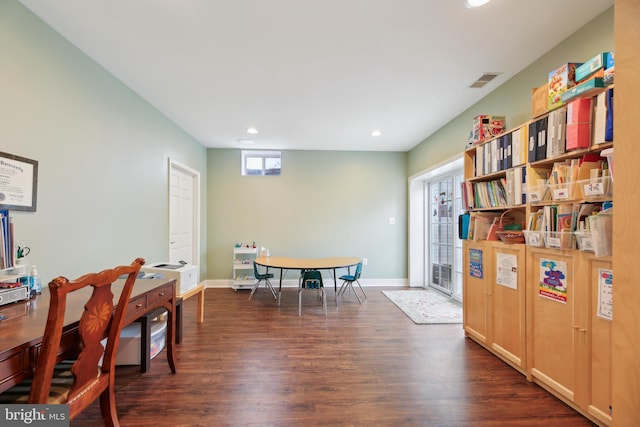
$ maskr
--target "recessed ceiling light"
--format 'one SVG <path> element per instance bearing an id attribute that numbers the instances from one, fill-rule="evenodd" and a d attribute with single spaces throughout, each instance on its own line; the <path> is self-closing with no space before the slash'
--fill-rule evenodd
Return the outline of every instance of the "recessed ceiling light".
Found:
<path id="1" fill-rule="evenodd" d="M 465 6 L 468 8 L 475 8 L 480 7 L 488 3 L 491 0 L 466 0 L 465 2 Z"/>
<path id="2" fill-rule="evenodd" d="M 382 134 L 381 131 L 377 130 L 372 130 L 370 134 L 371 136 L 376 137 L 381 135 Z"/>
<path id="3" fill-rule="evenodd" d="M 246 131 L 247 133 L 252 134 L 258 134 L 258 130 L 254 127 L 249 127 Z"/>

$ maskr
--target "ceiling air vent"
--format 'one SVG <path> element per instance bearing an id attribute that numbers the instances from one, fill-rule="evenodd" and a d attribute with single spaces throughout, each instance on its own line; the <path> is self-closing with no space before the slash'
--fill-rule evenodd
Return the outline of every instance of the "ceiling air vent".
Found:
<path id="1" fill-rule="evenodd" d="M 484 87 L 487 83 L 491 81 L 501 73 L 499 73 L 495 72 L 491 73 L 488 72 L 483 74 L 480 78 L 470 85 L 470 88 L 480 88 Z"/>

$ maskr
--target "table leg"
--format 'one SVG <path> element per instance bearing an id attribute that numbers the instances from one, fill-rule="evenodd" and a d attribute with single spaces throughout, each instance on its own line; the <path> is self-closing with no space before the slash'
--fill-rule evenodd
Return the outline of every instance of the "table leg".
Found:
<path id="1" fill-rule="evenodd" d="M 283 274 L 283 268 L 280 268 L 280 272 L 279 285 L 278 293 L 277 306 L 280 306 L 281 300 L 281 293 Z"/>
<path id="2" fill-rule="evenodd" d="M 338 300 L 337 283 L 337 279 L 336 270 L 334 267 L 333 271 L 334 287 L 334 292 L 335 296 L 336 306 L 338 305 Z"/>
<path id="3" fill-rule="evenodd" d="M 182 340 L 182 333 L 183 313 L 182 306 L 183 298 L 179 297 L 176 302 L 176 344 L 180 344 Z"/>
<path id="4" fill-rule="evenodd" d="M 144 315 L 137 320 L 140 324 L 140 372 L 143 373 L 147 372 L 150 368 L 150 360 L 151 332 L 151 319 L 150 315 L 153 313 L 149 313 Z"/>
<path id="5" fill-rule="evenodd" d="M 203 286 L 198 295 L 197 313 L 198 317 L 197 322 L 199 323 L 203 323 L 204 319 L 204 286 Z"/>
<path id="6" fill-rule="evenodd" d="M 168 310 L 167 329 L 167 357 L 170 368 L 173 374 L 177 372 L 176 363 L 175 347 L 176 337 L 176 323 L 175 302 L 174 305 L 174 310 Z"/>

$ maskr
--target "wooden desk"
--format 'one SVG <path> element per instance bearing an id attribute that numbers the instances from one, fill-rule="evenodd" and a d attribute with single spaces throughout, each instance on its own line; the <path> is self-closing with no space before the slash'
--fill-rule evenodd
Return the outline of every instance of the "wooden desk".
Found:
<path id="1" fill-rule="evenodd" d="M 0 322 L 0 392 L 10 388 L 33 374 L 47 319 L 49 307 L 49 290 L 46 286 L 41 294 L 30 300 L 0 307 L 0 312 L 8 318 Z M 128 305 L 124 321 L 125 326 L 135 321 L 145 314 L 161 307 L 167 310 L 167 359 L 172 372 L 176 372 L 175 340 L 176 334 L 176 279 L 168 281 L 164 279 L 145 279 L 136 281 Z M 92 289 L 92 287 L 72 293 L 68 298 L 60 354 L 77 347 L 78 343 L 77 329 L 79 320 Z M 117 302 L 125 280 L 117 280 L 111 288 Z"/>
<path id="2" fill-rule="evenodd" d="M 280 275 L 277 304 L 280 305 L 282 283 L 283 273 L 287 270 L 319 270 L 326 269 L 333 272 L 334 284 L 334 289 L 337 293 L 337 282 L 336 269 L 341 268 L 348 268 L 357 265 L 361 260 L 357 257 L 339 257 L 317 258 L 302 258 L 280 257 L 260 257 L 255 259 L 256 264 L 269 268 L 276 268 L 280 269 Z"/>

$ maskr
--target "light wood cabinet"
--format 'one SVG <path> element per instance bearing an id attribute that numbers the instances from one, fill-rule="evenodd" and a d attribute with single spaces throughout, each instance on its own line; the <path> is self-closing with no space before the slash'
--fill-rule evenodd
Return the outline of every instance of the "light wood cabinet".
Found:
<path id="1" fill-rule="evenodd" d="M 490 337 L 491 349 L 504 360 L 518 370 L 524 373 L 526 368 L 526 344 L 525 303 L 526 290 L 525 281 L 525 246 L 521 244 L 509 244 L 495 242 L 493 246 L 493 262 L 495 270 L 492 282 L 491 301 L 491 333 Z"/>
<path id="2" fill-rule="evenodd" d="M 574 403 L 576 399 L 580 363 L 578 359 L 579 349 L 586 341 L 586 324 L 583 320 L 585 310 L 580 306 L 585 302 L 580 288 L 585 284 L 577 286 L 575 278 L 576 264 L 574 258 L 575 252 L 571 250 L 563 250 L 529 247 L 527 251 L 526 269 L 527 283 L 528 345 L 529 362 L 527 371 L 529 378 L 550 390 L 566 401 Z M 558 285 L 553 290 L 543 283 L 548 279 Z"/>
<path id="3" fill-rule="evenodd" d="M 487 346 L 488 302 L 490 290 L 489 278 L 492 274 L 491 269 L 490 255 L 491 247 L 488 242 L 481 242 L 465 241 L 463 244 L 463 273 L 464 277 L 463 298 L 463 325 L 465 333 L 476 341 L 483 345 Z"/>
<path id="4" fill-rule="evenodd" d="M 483 241 L 481 242 L 465 242 L 463 255 L 465 280 L 464 293 L 464 327 L 465 333 L 516 369 L 524 373 L 526 368 L 525 311 L 525 296 L 524 245 Z"/>
<path id="5" fill-rule="evenodd" d="M 605 425 L 610 425 L 612 421 L 612 358 L 611 344 L 612 334 L 612 320 L 609 316 L 608 297 L 611 296 L 613 277 L 611 257 L 597 258 L 593 254 L 584 252 L 581 256 L 581 264 L 580 271 L 584 276 L 585 284 L 589 288 L 587 322 L 588 336 L 586 352 L 588 356 L 583 358 L 585 374 L 586 400 L 579 403 L 586 408 L 589 414 Z"/>
<path id="6" fill-rule="evenodd" d="M 601 425 L 611 425 L 611 320 L 606 318 L 607 310 L 601 310 L 600 303 L 606 308 L 606 298 L 598 297 L 610 295 L 611 288 L 607 289 L 607 281 L 612 279 L 612 265 L 610 257 L 598 258 L 592 253 L 569 250 L 559 250 L 529 247 L 527 251 L 527 331 L 528 377 L 587 416 Z M 555 271 L 561 277 L 566 293 L 558 293 L 558 298 L 545 296 L 547 289 L 542 283 L 550 271 Z"/>

